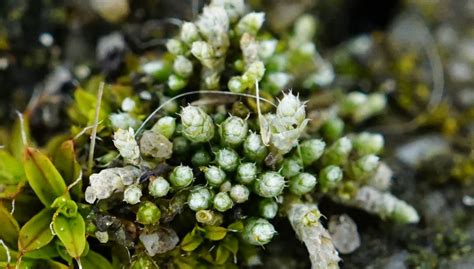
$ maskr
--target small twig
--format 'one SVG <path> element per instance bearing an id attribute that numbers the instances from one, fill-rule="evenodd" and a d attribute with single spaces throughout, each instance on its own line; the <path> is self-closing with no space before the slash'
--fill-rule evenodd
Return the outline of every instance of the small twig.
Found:
<path id="1" fill-rule="evenodd" d="M 67 187 L 68 191 L 70 190 L 82 180 L 82 176 L 83 176 L 82 170 L 81 170 L 79 175 L 77 179 Z"/>
<path id="2" fill-rule="evenodd" d="M 97 96 L 96 105 L 96 109 L 95 114 L 94 123 L 91 136 L 91 140 L 89 152 L 88 165 L 88 173 L 89 175 L 92 171 L 94 159 L 94 154 L 96 138 L 100 112 L 102 97 L 105 85 L 105 82 L 101 82 L 99 88 Z"/>
<path id="3" fill-rule="evenodd" d="M 79 132 L 75 137 L 74 135 L 73 140 L 76 140 L 83 135 L 90 129 L 93 129 L 94 127 L 94 125 L 89 125 L 91 126 L 88 126 L 82 129 L 81 132 Z M 101 122 L 98 123 L 101 124 Z"/>
<path id="4" fill-rule="evenodd" d="M 260 99 L 261 100 L 270 104 L 276 107 L 276 105 L 270 101 L 264 98 L 258 97 L 254 95 L 242 93 L 225 92 L 221 91 L 210 91 L 205 90 L 201 91 L 196 91 L 186 92 L 173 97 L 169 99 L 153 111 L 145 120 L 137 130 L 135 136 L 137 138 L 143 130 L 148 122 L 162 109 L 169 103 L 180 98 L 191 95 L 198 94 L 210 94 L 239 96 L 257 99 L 257 103 Z"/>
<path id="5" fill-rule="evenodd" d="M 12 208 L 10 212 L 10 215 L 13 215 L 15 211 L 15 201 L 17 200 L 13 199 L 12 198 L 11 204 Z"/>

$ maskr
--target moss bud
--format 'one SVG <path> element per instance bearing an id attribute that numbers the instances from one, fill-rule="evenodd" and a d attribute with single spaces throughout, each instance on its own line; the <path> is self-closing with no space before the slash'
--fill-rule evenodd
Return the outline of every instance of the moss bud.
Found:
<path id="1" fill-rule="evenodd" d="M 248 126 L 247 121 L 239 117 L 235 116 L 229 116 L 219 127 L 221 139 L 224 145 L 235 147 L 239 146 L 245 139 L 247 135 L 248 131 Z"/>
<path id="2" fill-rule="evenodd" d="M 141 203 L 136 216 L 138 222 L 145 225 L 156 224 L 159 220 L 161 216 L 161 211 L 153 202 L 147 201 Z"/>
<path id="3" fill-rule="evenodd" d="M 168 181 L 162 177 L 154 177 L 156 178 L 151 178 L 148 186 L 149 194 L 152 196 L 156 198 L 163 197 L 167 195 L 170 189 L 170 185 Z"/>
<path id="4" fill-rule="evenodd" d="M 240 183 L 244 184 L 248 184 L 252 183 L 255 179 L 257 175 L 257 168 L 255 164 L 253 163 L 242 163 L 237 167 L 236 180 Z"/>
<path id="5" fill-rule="evenodd" d="M 283 176 L 276 172 L 266 172 L 260 176 L 257 180 L 255 184 L 255 191 L 258 195 L 266 198 L 270 198 L 278 196 L 282 193 L 285 186 L 285 181 Z"/>
<path id="6" fill-rule="evenodd" d="M 189 186 L 193 182 L 194 178 L 193 172 L 191 168 L 187 166 L 182 166 L 182 165 L 174 168 L 169 177 L 170 182 L 173 187 L 182 188 Z"/>
<path id="7" fill-rule="evenodd" d="M 277 215 L 278 211 L 278 206 L 277 202 L 274 199 L 270 198 L 266 198 L 268 199 L 263 199 L 259 202 L 258 207 L 260 216 L 261 216 L 267 219 L 272 219 Z"/>
<path id="8" fill-rule="evenodd" d="M 215 166 L 211 166 L 206 169 L 205 170 L 204 174 L 205 178 L 210 186 L 217 187 L 221 185 L 225 180 L 226 179 L 226 175 L 224 171 L 220 168 Z"/>
<path id="9" fill-rule="evenodd" d="M 291 178 L 289 182 L 289 188 L 292 193 L 298 195 L 302 195 L 310 192 L 313 190 L 317 183 L 317 178 L 312 175 L 308 173 L 301 173 Z"/>
<path id="10" fill-rule="evenodd" d="M 197 211 L 207 209 L 209 208 L 211 201 L 211 193 L 207 188 L 200 186 L 196 186 L 190 193 L 187 200 L 188 204 L 188 205 L 193 211 Z"/>
<path id="11" fill-rule="evenodd" d="M 247 187 L 243 185 L 238 184 L 233 186 L 232 187 L 230 190 L 230 196 L 235 203 L 242 203 L 246 202 L 249 198 L 250 192 L 248 188 Z"/>
<path id="12" fill-rule="evenodd" d="M 239 163 L 239 157 L 238 155 L 234 150 L 226 148 L 222 148 L 224 149 L 219 149 L 216 155 L 216 160 L 219 166 L 224 170 L 229 172 L 234 171 L 237 167 Z"/>
<path id="13" fill-rule="evenodd" d="M 233 205 L 233 201 L 227 192 L 219 192 L 219 193 L 215 195 L 213 201 L 213 205 L 215 209 L 221 212 L 224 212 L 230 209 Z"/>
<path id="14" fill-rule="evenodd" d="M 265 219 L 259 218 L 249 218 L 245 223 L 244 230 L 242 233 L 242 238 L 248 243 L 252 245 L 258 245 L 256 246 L 264 245 L 270 242 L 273 237 L 276 233 L 273 225 Z"/>
<path id="15" fill-rule="evenodd" d="M 189 105 L 182 110 L 181 117 L 181 121 L 183 125 L 183 133 L 186 138 L 193 142 L 198 142 L 200 143 L 209 141 L 213 138 L 214 134 L 214 125 L 211 117 L 207 114 L 200 108 Z"/>

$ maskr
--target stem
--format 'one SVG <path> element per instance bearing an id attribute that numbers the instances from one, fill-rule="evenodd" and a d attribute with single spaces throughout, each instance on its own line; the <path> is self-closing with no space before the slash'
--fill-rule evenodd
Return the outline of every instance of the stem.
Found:
<path id="1" fill-rule="evenodd" d="M 96 107 L 94 122 L 91 136 L 91 140 L 89 152 L 88 165 L 88 174 L 91 174 L 93 166 L 94 158 L 95 143 L 96 141 L 97 131 L 99 119 L 102 97 L 105 85 L 105 83 L 101 81 L 99 88 L 97 96 Z"/>

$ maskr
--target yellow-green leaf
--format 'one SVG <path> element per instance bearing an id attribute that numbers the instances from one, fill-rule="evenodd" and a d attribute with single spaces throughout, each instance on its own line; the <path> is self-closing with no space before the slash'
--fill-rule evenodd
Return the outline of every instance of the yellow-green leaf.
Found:
<path id="1" fill-rule="evenodd" d="M 17 222 L 6 208 L 1 204 L 0 205 L 0 238 L 4 240 L 6 244 L 10 247 L 14 247 L 17 245 L 19 229 L 19 226 Z"/>
<path id="2" fill-rule="evenodd" d="M 50 224 L 52 220 L 54 213 L 54 209 L 45 208 L 27 222 L 20 230 L 18 242 L 18 248 L 21 253 L 29 252 L 40 248 L 48 244 L 52 240 L 54 236 L 50 229 Z"/>
<path id="3" fill-rule="evenodd" d="M 113 268 L 110 262 L 105 258 L 101 255 L 93 251 L 89 251 L 88 254 L 80 259 L 82 266 L 83 269 L 99 269 L 97 268 L 104 269 L 113 269 Z"/>
<path id="4" fill-rule="evenodd" d="M 36 250 L 34 250 L 25 254 L 24 257 L 34 259 L 49 259 L 60 256 L 59 255 L 57 251 L 55 243 L 53 241 L 48 244 Z"/>
<path id="5" fill-rule="evenodd" d="M 230 251 L 223 246 L 221 245 L 220 244 L 217 248 L 216 253 L 215 263 L 218 265 L 221 265 L 225 263 L 228 259 L 230 255 Z"/>
<path id="6" fill-rule="evenodd" d="M 215 241 L 221 240 L 225 237 L 227 233 L 227 229 L 223 227 L 217 226 L 206 226 L 204 227 L 205 231 L 205 237 L 210 240 Z"/>
<path id="7" fill-rule="evenodd" d="M 31 144 L 31 138 L 29 124 L 29 118 L 25 113 L 21 117 L 19 116 L 15 122 L 12 129 L 12 133 L 10 138 L 10 142 L 8 144 L 10 151 L 17 160 L 22 160 L 22 155 L 26 147 Z"/>
<path id="8" fill-rule="evenodd" d="M 4 150 L 0 150 L 0 184 L 15 184 L 19 182 L 25 178 L 23 166 L 21 162 Z"/>
<path id="9" fill-rule="evenodd" d="M 238 239 L 235 236 L 231 235 L 227 235 L 221 243 L 221 245 L 231 252 L 232 254 L 236 255 L 238 251 L 239 243 Z"/>
<path id="10" fill-rule="evenodd" d="M 228 230 L 234 232 L 239 232 L 243 231 L 244 227 L 244 225 L 242 221 L 237 221 L 233 223 L 232 223 L 228 226 Z"/>
<path id="11" fill-rule="evenodd" d="M 81 166 L 78 162 L 76 158 L 76 154 L 73 140 L 67 140 L 61 144 L 54 156 L 53 160 L 54 164 L 58 171 L 62 176 L 66 184 L 69 185 L 73 183 L 80 177 L 81 173 Z M 71 191 L 76 197 L 80 197 L 82 193 L 82 181 L 80 181 L 73 188 Z"/>
<path id="12" fill-rule="evenodd" d="M 33 148 L 26 148 L 24 155 L 24 167 L 26 176 L 29 184 L 42 203 L 46 206 L 50 206 L 57 197 L 64 195 L 69 198 L 66 185 L 61 175 L 46 155 L 45 155 L 38 150 Z"/>
<path id="13" fill-rule="evenodd" d="M 86 246 L 85 223 L 82 216 L 78 214 L 74 217 L 68 218 L 61 214 L 58 214 L 53 222 L 53 227 L 55 232 L 60 240 L 64 245 L 66 249 L 70 256 L 76 258 L 76 259 L 80 257 L 84 251 Z"/>
<path id="14" fill-rule="evenodd" d="M 200 235 L 192 233 L 188 233 L 183 239 L 181 243 L 181 248 L 182 250 L 190 252 L 195 250 L 203 241 L 203 239 Z"/>

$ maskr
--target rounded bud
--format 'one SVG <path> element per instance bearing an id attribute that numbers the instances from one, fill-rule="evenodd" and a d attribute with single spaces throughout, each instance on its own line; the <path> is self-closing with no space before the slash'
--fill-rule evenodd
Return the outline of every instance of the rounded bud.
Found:
<path id="1" fill-rule="evenodd" d="M 163 197 L 167 195 L 170 189 L 170 185 L 168 181 L 162 177 L 154 177 L 156 178 L 151 178 L 148 186 L 149 194 L 152 196 L 156 198 Z"/>
<path id="2" fill-rule="evenodd" d="M 233 205 L 233 201 L 227 192 L 219 192 L 219 193 L 215 195 L 213 201 L 213 205 L 215 209 L 221 212 L 224 212 L 230 209 Z"/>
<path id="3" fill-rule="evenodd" d="M 274 199 L 270 198 L 266 198 L 268 199 L 263 199 L 259 202 L 258 207 L 260 216 L 261 216 L 267 219 L 272 219 L 277 215 L 278 211 L 278 206 L 277 202 Z"/>
<path id="4" fill-rule="evenodd" d="M 286 178 L 290 178 L 297 175 L 301 172 L 303 168 L 301 164 L 296 160 L 292 158 L 287 158 L 289 159 L 286 159 L 282 162 L 281 169 L 280 173 Z"/>
<path id="5" fill-rule="evenodd" d="M 263 143 L 261 136 L 259 134 L 253 133 L 251 132 L 247 137 L 243 145 L 244 153 L 247 158 L 253 161 L 260 161 L 264 160 L 268 153 L 268 149 L 267 148 Z"/>
<path id="6" fill-rule="evenodd" d="M 159 220 L 161 216 L 161 211 L 153 202 L 147 201 L 141 203 L 137 213 L 136 216 L 138 222 L 145 225 L 156 224 Z"/>
<path id="7" fill-rule="evenodd" d="M 246 15 L 239 20 L 236 26 L 236 32 L 240 35 L 245 34 L 243 33 L 248 33 L 255 36 L 258 32 L 262 26 L 265 19 L 265 13 L 261 12 L 251 12 Z"/>
<path id="8" fill-rule="evenodd" d="M 192 43 L 191 49 L 191 53 L 197 58 L 201 61 L 209 59 L 213 57 L 214 55 L 214 51 L 212 47 L 207 43 L 203 41 L 196 41 Z"/>
<path id="9" fill-rule="evenodd" d="M 263 77 L 265 73 L 265 65 L 260 61 L 256 61 L 252 63 L 251 63 L 248 67 L 244 74 L 242 76 L 242 81 L 247 85 L 251 85 L 255 84 L 255 81 L 260 81 Z"/>
<path id="10" fill-rule="evenodd" d="M 223 221 L 223 215 L 212 210 L 198 210 L 195 215 L 197 222 L 204 224 L 213 226 L 220 225 L 221 225 Z"/>
<path id="11" fill-rule="evenodd" d="M 238 184 L 233 186 L 232 187 L 230 190 L 230 196 L 235 203 L 242 203 L 246 202 L 249 198 L 250 192 L 248 188 L 247 187 L 243 185 Z"/>
<path id="12" fill-rule="evenodd" d="M 346 163 L 348 159 L 350 153 L 352 149 L 352 142 L 346 137 L 342 137 L 335 141 L 325 152 L 323 156 L 323 161 L 324 165 L 342 165 Z"/>
<path id="13" fill-rule="evenodd" d="M 152 128 L 151 130 L 154 132 L 161 134 L 167 138 L 170 139 L 173 135 L 176 129 L 176 119 L 173 117 L 169 116 L 165 116 L 165 117 L 160 118 Z"/>
<path id="14" fill-rule="evenodd" d="M 298 195 L 302 195 L 310 192 L 313 190 L 317 183 L 317 178 L 312 175 L 308 173 L 301 173 L 291 178 L 289 182 L 289 188 L 292 193 Z"/>
<path id="15" fill-rule="evenodd" d="M 187 58 L 181 55 L 180 55 L 175 58 L 173 65 L 173 69 L 176 74 L 182 77 L 187 78 L 191 76 L 193 71 L 193 65 L 191 61 Z"/>
<path id="16" fill-rule="evenodd" d="M 329 119 L 322 125 L 321 130 L 323 137 L 329 141 L 333 141 L 337 139 L 343 134 L 344 128 L 344 122 L 342 119 L 338 117 L 334 117 L 334 118 Z"/>
<path id="17" fill-rule="evenodd" d="M 248 126 L 247 121 L 239 117 L 235 116 L 229 116 L 219 127 L 221 139 L 224 144 L 232 147 L 236 147 L 240 145 L 245 139 L 247 135 L 248 131 Z"/>
<path id="18" fill-rule="evenodd" d="M 169 52 L 175 55 L 177 55 L 184 54 L 185 50 L 183 43 L 176 39 L 169 39 L 166 44 L 166 47 Z"/>
<path id="19" fill-rule="evenodd" d="M 221 192 L 228 192 L 230 191 L 232 187 L 232 183 L 228 180 L 224 182 L 220 185 L 219 190 Z"/>
<path id="20" fill-rule="evenodd" d="M 304 103 L 299 100 L 299 97 L 290 92 L 290 93 L 284 95 L 284 96 L 280 101 L 277 107 L 276 113 L 278 117 L 288 120 L 292 123 L 298 124 L 304 121 L 306 117 L 305 107 Z"/>
<path id="21" fill-rule="evenodd" d="M 193 172 L 191 168 L 187 166 L 182 166 L 182 165 L 174 168 L 169 177 L 169 181 L 170 181 L 173 187 L 182 188 L 189 186 L 193 182 L 194 178 Z"/>
<path id="22" fill-rule="evenodd" d="M 187 80 L 179 76 L 173 74 L 169 76 L 167 86 L 173 91 L 178 91 L 184 88 L 187 84 Z"/>
<path id="23" fill-rule="evenodd" d="M 324 168 L 320 171 L 319 178 L 321 189 L 324 191 L 326 191 L 333 188 L 337 185 L 337 183 L 341 181 L 343 176 L 343 172 L 342 169 L 337 166 L 331 165 Z"/>
<path id="24" fill-rule="evenodd" d="M 210 186 L 217 187 L 221 185 L 225 180 L 226 179 L 226 175 L 224 171 L 220 168 L 215 166 L 211 166 L 206 169 L 205 170 L 204 174 L 205 178 Z"/>
<path id="25" fill-rule="evenodd" d="M 199 40 L 200 38 L 198 30 L 195 24 L 190 22 L 184 22 L 181 28 L 180 37 L 180 38 L 183 42 L 187 44 L 191 44 L 195 41 Z"/>
<path id="26" fill-rule="evenodd" d="M 283 176 L 276 172 L 267 172 L 262 174 L 255 184 L 255 191 L 258 195 L 266 198 L 270 198 L 278 196 L 282 193 L 285 186 L 285 181 Z"/>
<path id="27" fill-rule="evenodd" d="M 211 193 L 207 188 L 200 186 L 198 186 L 193 189 L 190 193 L 187 200 L 188 204 L 188 205 L 193 211 L 197 211 L 207 209 L 209 208 L 211 201 Z"/>
<path id="28" fill-rule="evenodd" d="M 253 163 L 242 163 L 237 167 L 236 180 L 241 183 L 244 184 L 248 184 L 252 183 L 255 179 L 257 175 L 257 168 L 255 164 Z"/>
<path id="29" fill-rule="evenodd" d="M 234 171 L 237 167 L 239 163 L 239 157 L 237 153 L 234 150 L 226 148 L 222 148 L 224 149 L 219 149 L 216 155 L 216 160 L 219 166 L 224 170 L 229 172 Z"/>
<path id="30" fill-rule="evenodd" d="M 302 160 L 304 165 L 307 166 L 311 164 L 321 157 L 324 152 L 325 146 L 325 142 L 319 139 L 312 139 L 304 141 L 300 144 L 301 154 Z"/>
<path id="31" fill-rule="evenodd" d="M 374 134 L 366 132 L 362 132 L 353 138 L 352 140 L 354 148 L 357 152 L 359 155 L 376 154 L 380 153 L 383 149 L 384 145 L 384 139 L 382 135 L 378 134 Z"/>
<path id="32" fill-rule="evenodd" d="M 193 142 L 201 143 L 210 141 L 214 135 L 214 125 L 211 117 L 207 114 L 200 108 L 189 105 L 182 109 L 181 116 L 181 121 L 183 125 L 183 133 L 186 138 Z"/>
<path id="33" fill-rule="evenodd" d="M 227 86 L 228 86 L 229 91 L 236 93 L 243 93 L 246 89 L 245 85 L 241 77 L 239 76 L 233 76 L 229 81 Z"/>
<path id="34" fill-rule="evenodd" d="M 273 225 L 265 219 L 259 218 L 249 218 L 245 223 L 244 230 L 242 233 L 242 238 L 248 243 L 252 245 L 258 245 L 256 246 L 264 245 L 270 242 L 273 237 L 276 233 Z"/>
<path id="35" fill-rule="evenodd" d="M 380 164 L 378 156 L 371 154 L 362 157 L 351 164 L 351 171 L 355 179 L 360 179 L 364 178 L 373 174 L 379 165 Z"/>
<path id="36" fill-rule="evenodd" d="M 142 196 L 142 192 L 140 186 L 138 185 L 131 185 L 127 187 L 124 192 L 124 198 L 123 200 L 127 203 L 133 205 L 139 203 Z"/>
<path id="37" fill-rule="evenodd" d="M 199 167 L 208 165 L 211 161 L 211 157 L 209 153 L 206 150 L 202 149 L 197 151 L 192 155 L 191 161 L 194 166 Z"/>

